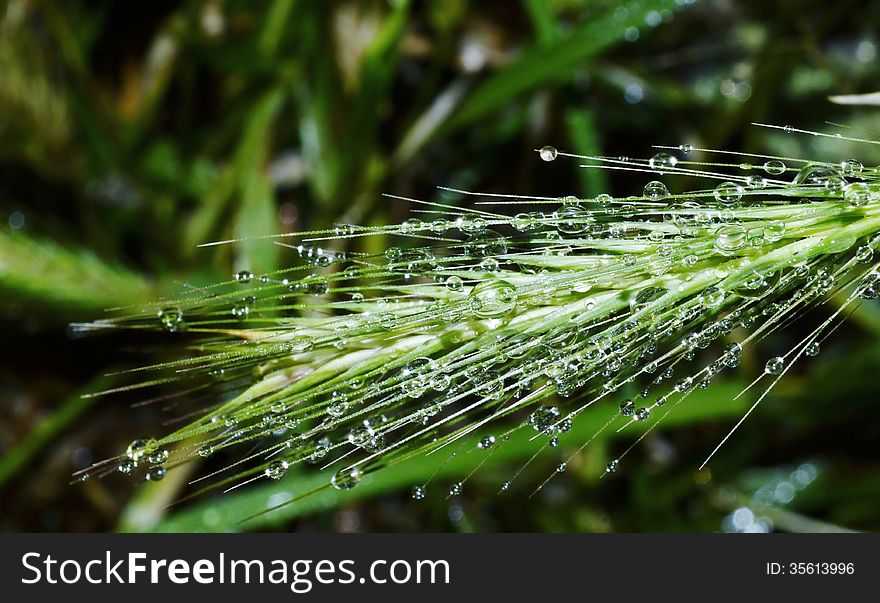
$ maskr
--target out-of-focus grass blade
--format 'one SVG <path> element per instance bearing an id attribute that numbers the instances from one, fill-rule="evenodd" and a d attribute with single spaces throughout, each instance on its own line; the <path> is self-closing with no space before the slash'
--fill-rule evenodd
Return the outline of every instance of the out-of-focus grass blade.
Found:
<path id="1" fill-rule="evenodd" d="M 569 132 L 575 153 L 594 156 L 601 155 L 601 149 L 592 111 L 586 110 L 576 110 L 572 109 L 567 112 L 566 116 Z M 608 176 L 607 171 L 603 170 L 580 168 L 579 173 L 583 191 L 586 195 L 593 196 L 608 191 Z"/>
<path id="2" fill-rule="evenodd" d="M 99 399 L 95 397 L 83 397 L 82 394 L 107 388 L 112 382 L 111 378 L 101 377 L 91 382 L 81 391 L 75 394 L 65 401 L 57 408 L 51 411 L 37 426 L 19 442 L 6 451 L 0 458 L 0 487 L 17 472 L 22 469 L 32 456 L 39 452 L 43 446 L 51 441 Z"/>
<path id="3" fill-rule="evenodd" d="M 551 43 L 537 46 L 525 51 L 502 70 L 489 78 L 465 100 L 444 129 L 447 133 L 473 122 L 504 105 L 517 95 L 540 86 L 569 77 L 574 69 L 582 66 L 593 56 L 605 48 L 623 39 L 625 32 L 632 27 L 644 27 L 646 15 L 654 11 L 675 10 L 680 4 L 674 0 L 636 0 L 620 4 L 611 3 L 598 14 L 585 16 L 583 23 L 574 32 Z"/>
<path id="4" fill-rule="evenodd" d="M 141 277 L 120 267 L 110 266 L 88 251 L 67 249 L 51 241 L 32 238 L 22 232 L 0 231 L 0 289 L 6 297 L 18 297 L 37 301 L 49 307 L 62 307 L 81 310 L 100 311 L 113 307 L 141 303 L 158 297 L 154 287 Z"/>

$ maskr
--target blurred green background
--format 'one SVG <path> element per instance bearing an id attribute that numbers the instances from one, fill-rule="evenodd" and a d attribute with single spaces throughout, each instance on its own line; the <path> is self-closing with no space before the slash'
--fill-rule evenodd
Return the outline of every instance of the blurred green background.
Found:
<path id="1" fill-rule="evenodd" d="M 72 472 L 121 451 L 137 435 L 162 432 L 170 414 L 126 398 L 82 399 L 79 394 L 108 385 L 107 370 L 146 363 L 169 338 L 76 337 L 67 324 L 101 317 L 106 308 L 144 301 L 219 279 L 242 267 L 261 272 L 302 261 L 265 242 L 197 249 L 198 243 L 349 223 L 375 224 L 404 219 L 410 208 L 380 193 L 434 199 L 437 185 L 527 195 L 632 194 L 642 189 L 645 177 L 579 169 L 576 162 L 541 163 L 532 149 L 548 144 L 579 153 L 648 157 L 653 144 L 680 144 L 836 160 L 856 157 L 869 166 L 880 162 L 878 147 L 776 133 L 748 125 L 762 122 L 838 131 L 826 122 L 849 125 L 861 136 L 880 139 L 877 107 L 833 105 L 828 95 L 868 93 L 880 89 L 879 2 L 656 0 L 321 1 L 317 0 L 141 2 L 7 0 L 0 7 L 0 529 L 43 531 L 141 530 L 554 531 L 799 531 L 880 528 L 880 512 L 879 313 L 865 305 L 815 359 L 784 380 L 713 461 L 710 472 L 695 469 L 751 400 L 729 401 L 760 364 L 756 357 L 631 452 L 620 475 L 598 480 L 607 455 L 622 452 L 632 435 L 603 438 L 538 495 L 528 496 L 559 461 L 550 455 L 531 464 L 509 493 L 497 497 L 497 488 L 533 451 L 512 445 L 477 472 L 460 497 L 443 495 L 456 472 L 470 471 L 467 460 L 445 466 L 435 480 L 437 493 L 418 503 L 407 492 L 439 466 L 427 460 L 381 473 L 351 492 L 322 494 L 242 526 L 237 520 L 307 490 L 319 477 L 308 474 L 224 496 L 206 495 L 166 510 L 166 505 L 186 492 L 184 470 L 148 487 L 115 476 L 70 487 Z M 786 346 L 784 334 L 766 348 Z"/>

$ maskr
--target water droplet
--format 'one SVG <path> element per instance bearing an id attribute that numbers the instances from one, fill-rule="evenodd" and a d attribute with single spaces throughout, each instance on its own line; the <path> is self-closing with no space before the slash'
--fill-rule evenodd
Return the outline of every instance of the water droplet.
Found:
<path id="1" fill-rule="evenodd" d="M 734 255 L 735 252 L 744 247 L 747 241 L 747 236 L 746 231 L 742 226 L 735 224 L 729 224 L 723 226 L 716 231 L 715 244 L 716 249 L 724 255 Z"/>
<path id="2" fill-rule="evenodd" d="M 265 476 L 274 480 L 278 480 L 285 476 L 289 468 L 288 462 L 284 460 L 274 460 L 264 470 Z"/>
<path id="3" fill-rule="evenodd" d="M 613 197 L 608 194 L 603 193 L 596 196 L 595 199 L 596 203 L 602 206 L 607 206 L 613 202 Z"/>
<path id="4" fill-rule="evenodd" d="M 155 466 L 148 469 L 145 476 L 146 480 L 151 481 L 161 481 L 166 476 L 167 472 L 166 468 L 161 466 Z"/>
<path id="5" fill-rule="evenodd" d="M 775 242 L 779 240 L 784 236 L 786 228 L 785 223 L 780 220 L 771 220 L 764 226 L 762 233 L 764 238 L 769 242 Z"/>
<path id="6" fill-rule="evenodd" d="M 411 493 L 411 498 L 418 501 L 423 500 L 426 496 L 426 489 L 423 485 L 419 485 L 412 488 Z"/>
<path id="7" fill-rule="evenodd" d="M 856 182 L 845 185 L 844 189 L 844 198 L 851 206 L 858 207 L 866 205 L 873 200 L 873 195 L 871 189 L 867 184 L 860 182 Z"/>
<path id="8" fill-rule="evenodd" d="M 741 200 L 743 193 L 743 187 L 737 183 L 731 182 L 723 182 L 714 189 L 713 195 L 716 200 L 720 202 L 728 205 L 736 203 Z"/>
<path id="9" fill-rule="evenodd" d="M 553 406 L 541 406 L 531 413 L 528 419 L 528 422 L 536 432 L 543 433 L 552 430 L 553 426 L 560 416 L 560 412 L 558 408 Z"/>
<path id="10" fill-rule="evenodd" d="M 354 467 L 349 469 L 340 469 L 331 479 L 331 483 L 333 487 L 339 490 L 349 490 L 357 486 L 361 481 L 363 474 L 359 468 Z"/>
<path id="11" fill-rule="evenodd" d="M 480 268 L 485 272 L 494 272 L 498 270 L 499 265 L 498 261 L 493 258 L 484 258 L 480 264 Z"/>
<path id="12" fill-rule="evenodd" d="M 207 458 L 211 456 L 214 451 L 213 446 L 206 444 L 198 448 L 197 452 L 199 456 L 203 458 Z"/>
<path id="13" fill-rule="evenodd" d="M 233 305 L 231 311 L 232 316 L 239 318 L 243 318 L 248 316 L 250 308 L 246 303 L 242 302 Z"/>
<path id="14" fill-rule="evenodd" d="M 462 482 L 457 482 L 452 484 L 449 491 L 450 496 L 456 496 L 462 493 Z"/>
<path id="15" fill-rule="evenodd" d="M 856 250 L 855 255 L 856 260 L 863 263 L 867 263 L 871 261 L 873 257 L 874 253 L 873 249 L 867 245 L 863 245 Z"/>
<path id="16" fill-rule="evenodd" d="M 486 436 L 480 440 L 477 446 L 480 449 L 486 449 L 490 448 L 494 445 L 495 441 L 495 436 Z"/>
<path id="17" fill-rule="evenodd" d="M 126 450 L 126 456 L 136 463 L 146 456 L 156 451 L 158 447 L 158 441 L 154 438 L 140 438 L 133 440 Z"/>
<path id="18" fill-rule="evenodd" d="M 329 290 L 329 284 L 327 280 L 314 274 L 303 280 L 303 288 L 306 293 L 312 295 L 325 295 Z"/>
<path id="19" fill-rule="evenodd" d="M 445 282 L 446 286 L 449 290 L 454 292 L 458 292 L 462 291 L 463 287 L 463 281 L 459 276 L 452 275 L 447 278 Z"/>
<path id="20" fill-rule="evenodd" d="M 646 407 L 641 407 L 636 411 L 634 415 L 634 419 L 638 421 L 644 421 L 649 417 L 650 413 L 650 409 Z"/>
<path id="21" fill-rule="evenodd" d="M 766 362 L 765 367 L 765 373 L 772 375 L 779 375 L 783 372 L 784 366 L 784 358 L 776 356 L 770 359 Z"/>
<path id="22" fill-rule="evenodd" d="M 558 152 L 556 148 L 548 145 L 541 148 L 539 154 L 541 159 L 548 162 L 556 159 L 558 155 Z"/>
<path id="23" fill-rule="evenodd" d="M 556 226 L 560 232 L 568 234 L 576 234 L 581 233 L 587 230 L 589 226 L 588 222 L 591 218 L 589 212 L 575 205 L 568 205 L 555 212 L 554 217 L 557 221 Z"/>
<path id="24" fill-rule="evenodd" d="M 842 162 L 840 166 L 842 173 L 846 176 L 855 177 L 860 175 L 863 169 L 863 164 L 859 161 L 855 159 L 849 159 Z"/>
<path id="25" fill-rule="evenodd" d="M 414 233 L 419 231 L 423 229 L 424 225 L 423 221 L 417 218 L 409 218 L 402 223 L 400 227 L 401 233 Z"/>
<path id="26" fill-rule="evenodd" d="M 701 298 L 704 306 L 714 308 L 721 304 L 725 298 L 725 291 L 715 286 L 708 286 L 701 293 Z"/>
<path id="27" fill-rule="evenodd" d="M 605 469 L 607 474 L 612 474 L 617 473 L 619 466 L 619 461 L 616 459 L 608 462 Z"/>
<path id="28" fill-rule="evenodd" d="M 659 181 L 649 181 L 644 188 L 644 196 L 651 199 L 661 199 L 669 196 L 669 192 L 665 184 Z"/>
<path id="29" fill-rule="evenodd" d="M 161 323 L 167 330 L 172 332 L 180 330 L 183 325 L 183 316 L 182 312 L 179 308 L 171 307 L 164 308 L 158 312 L 158 317 Z"/>
<path id="30" fill-rule="evenodd" d="M 507 241 L 502 235 L 490 229 L 484 228 L 470 232 L 462 247 L 464 253 L 469 256 L 476 258 L 493 257 L 501 256 L 507 253 Z"/>
<path id="31" fill-rule="evenodd" d="M 500 318 L 511 312 L 516 306 L 517 297 L 516 288 L 505 280 L 491 280 L 482 282 L 473 288 L 468 297 L 469 306 L 476 316 L 484 318 Z"/>
<path id="32" fill-rule="evenodd" d="M 746 187 L 750 189 L 759 190 L 766 188 L 768 183 L 766 179 L 762 176 L 758 175 L 748 175 L 745 180 Z"/>
<path id="33" fill-rule="evenodd" d="M 234 280 L 242 284 L 248 284 L 253 280 L 254 276 L 253 272 L 247 271 L 240 271 L 234 275 Z"/>
<path id="34" fill-rule="evenodd" d="M 627 399 L 620 403 L 620 414 L 625 417 L 629 417 L 633 415 L 635 411 L 635 404 L 631 399 Z"/>
<path id="35" fill-rule="evenodd" d="M 784 173 L 787 169 L 785 164 L 779 160 L 773 159 L 765 162 L 763 166 L 764 170 L 768 173 L 772 175 L 779 175 Z"/>
<path id="36" fill-rule="evenodd" d="M 819 186 L 828 189 L 835 189 L 840 187 L 842 180 L 834 168 L 821 164 L 808 164 L 801 169 L 794 178 L 794 183 L 806 186 Z"/>
<path id="37" fill-rule="evenodd" d="M 565 471 L 567 466 L 565 462 L 558 464 L 556 468 L 557 473 L 561 473 Z"/>
<path id="38" fill-rule="evenodd" d="M 130 475 L 135 469 L 138 464 L 129 458 L 125 458 L 120 461 L 117 467 L 118 471 L 126 475 Z"/>
<path id="39" fill-rule="evenodd" d="M 155 465 L 160 465 L 166 462 L 169 457 L 169 452 L 165 449 L 158 449 L 153 452 L 149 454 L 147 458 L 149 463 Z"/>
<path id="40" fill-rule="evenodd" d="M 675 167 L 678 161 L 676 157 L 667 153 L 661 152 L 654 155 L 649 161 L 649 167 L 654 170 L 662 174 L 662 173 Z"/>
<path id="41" fill-rule="evenodd" d="M 805 347 L 804 351 L 807 356 L 814 357 L 818 355 L 820 351 L 820 345 L 815 341 L 810 343 Z"/>

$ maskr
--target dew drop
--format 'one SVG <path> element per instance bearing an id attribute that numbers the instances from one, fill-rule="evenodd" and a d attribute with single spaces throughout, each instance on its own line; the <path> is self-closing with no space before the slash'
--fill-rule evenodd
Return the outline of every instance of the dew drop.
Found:
<path id="1" fill-rule="evenodd" d="M 529 415 L 528 422 L 534 430 L 540 433 L 545 432 L 553 427 L 560 415 L 559 408 L 552 406 L 541 406 Z"/>
<path id="2" fill-rule="evenodd" d="M 158 317 L 161 323 L 167 330 L 172 332 L 180 330 L 183 324 L 183 316 L 182 312 L 179 308 L 171 307 L 162 309 L 158 313 Z"/>
<path id="3" fill-rule="evenodd" d="M 767 184 L 767 180 L 762 176 L 758 175 L 748 175 L 745 180 L 746 187 L 750 189 L 759 190 L 766 188 Z"/>
<path id="4" fill-rule="evenodd" d="M 701 298 L 704 306 L 712 308 L 719 306 L 725 300 L 725 292 L 724 290 L 714 286 L 708 286 L 701 293 Z"/>
<path id="5" fill-rule="evenodd" d="M 149 454 L 147 458 L 149 463 L 155 465 L 159 465 L 165 463 L 169 457 L 169 452 L 165 449 L 158 449 L 153 452 Z"/>
<path id="6" fill-rule="evenodd" d="M 855 255 L 856 260 L 863 263 L 867 263 L 871 261 L 873 257 L 874 253 L 873 249 L 867 245 L 863 245 L 856 250 Z"/>
<path id="7" fill-rule="evenodd" d="M 733 182 L 722 182 L 713 190 L 713 195 L 716 200 L 724 204 L 728 205 L 736 203 L 741 200 L 743 193 L 743 189 L 741 185 Z"/>
<path id="8" fill-rule="evenodd" d="M 851 206 L 858 207 L 866 205 L 871 201 L 873 197 L 871 189 L 867 184 L 860 182 L 855 182 L 845 185 L 843 194 L 844 198 Z"/>
<path id="9" fill-rule="evenodd" d="M 212 445 L 206 444 L 198 448 L 197 452 L 199 456 L 203 458 L 207 458 L 211 456 L 214 451 Z"/>
<path id="10" fill-rule="evenodd" d="M 126 450 L 126 456 L 136 463 L 146 456 L 154 452 L 158 449 L 158 441 L 154 438 L 140 438 L 133 440 Z"/>
<path id="11" fill-rule="evenodd" d="M 426 496 L 426 488 L 421 485 L 412 488 L 411 493 L 411 498 L 418 501 L 423 500 Z"/>
<path id="12" fill-rule="evenodd" d="M 649 161 L 650 168 L 662 174 L 662 173 L 675 167 L 677 163 L 677 158 L 670 154 L 661 152 L 654 155 Z"/>
<path id="13" fill-rule="evenodd" d="M 774 175 L 778 175 L 783 174 L 786 170 L 786 165 L 780 160 L 773 159 L 765 162 L 762 168 L 769 174 Z"/>
<path id="14" fill-rule="evenodd" d="M 248 284 L 253 280 L 254 276 L 253 272 L 247 271 L 239 271 L 234 276 L 234 280 L 242 284 Z"/>
<path id="15" fill-rule="evenodd" d="M 118 471 L 126 475 L 130 475 L 135 469 L 137 465 L 134 461 L 129 458 L 125 458 L 120 461 L 117 467 Z"/>
<path id="16" fill-rule="evenodd" d="M 541 148 L 539 152 L 540 158 L 544 161 L 549 162 L 554 160 L 558 157 L 558 152 L 556 148 L 548 145 Z"/>
<path id="17" fill-rule="evenodd" d="M 275 480 L 279 480 L 286 475 L 289 468 L 288 462 L 284 460 L 274 460 L 264 470 L 265 477 Z"/>
<path id="18" fill-rule="evenodd" d="M 161 481 L 166 476 L 167 472 L 166 468 L 161 466 L 155 466 L 148 469 L 145 476 L 146 480 L 151 481 Z"/>
<path id="19" fill-rule="evenodd" d="M 339 490 L 349 490 L 357 486 L 361 481 L 363 474 L 359 468 L 354 467 L 349 469 L 340 469 L 331 479 L 331 483 L 333 487 Z"/>
<path id="20" fill-rule="evenodd" d="M 473 288 L 468 297 L 469 306 L 476 316 L 484 318 L 501 318 L 508 314 L 515 308 L 517 299 L 516 289 L 509 282 L 502 280 L 491 280 L 482 282 Z"/>
<path id="21" fill-rule="evenodd" d="M 447 289 L 454 292 L 458 292 L 462 291 L 463 287 L 463 281 L 459 276 L 452 275 L 447 278 L 445 282 Z"/>
<path id="22" fill-rule="evenodd" d="M 649 181 L 644 188 L 644 196 L 651 199 L 661 199 L 669 196 L 669 192 L 665 184 L 659 181 Z"/>
<path id="23" fill-rule="evenodd" d="M 635 410 L 635 404 L 631 399 L 627 399 L 620 403 L 620 414 L 625 417 L 629 417 L 634 415 Z"/>
<path id="24" fill-rule="evenodd" d="M 779 375 L 783 372 L 784 366 L 784 358 L 776 356 L 770 359 L 766 362 L 765 367 L 765 373 L 772 375 Z"/>
<path id="25" fill-rule="evenodd" d="M 731 224 L 720 227 L 716 232 L 715 243 L 716 249 L 724 255 L 732 255 L 737 251 L 745 246 L 747 239 L 746 231 L 742 226 L 735 224 Z"/>
<path id="26" fill-rule="evenodd" d="M 863 168 L 863 164 L 859 161 L 855 159 L 849 159 L 842 162 L 840 166 L 842 173 L 846 176 L 854 177 L 859 176 L 862 172 Z"/>
<path id="27" fill-rule="evenodd" d="M 820 351 L 820 346 L 816 341 L 811 342 L 805 347 L 804 352 L 807 356 L 814 357 L 818 355 Z"/>
<path id="28" fill-rule="evenodd" d="M 769 242 L 775 242 L 779 240 L 784 236 L 786 228 L 785 223 L 780 220 L 772 220 L 767 223 L 762 232 L 765 239 Z"/>
<path id="29" fill-rule="evenodd" d="M 612 474 L 617 473 L 619 466 L 619 461 L 616 459 L 608 462 L 605 469 L 607 474 Z"/>
<path id="30" fill-rule="evenodd" d="M 494 444 L 496 440 L 494 436 L 487 436 L 482 438 L 477 445 L 478 448 L 483 450 L 491 448 Z"/>
<path id="31" fill-rule="evenodd" d="M 452 484 L 449 491 L 450 496 L 456 496 L 462 493 L 462 482 L 457 482 Z"/>

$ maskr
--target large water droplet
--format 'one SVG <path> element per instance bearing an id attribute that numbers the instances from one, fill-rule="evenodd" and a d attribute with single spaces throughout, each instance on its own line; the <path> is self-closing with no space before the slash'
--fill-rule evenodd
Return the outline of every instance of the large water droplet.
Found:
<path id="1" fill-rule="evenodd" d="M 874 199 L 870 187 L 865 183 L 859 182 L 855 182 L 846 185 L 844 188 L 844 199 L 851 205 L 855 207 L 860 207 L 866 205 Z"/>
<path id="2" fill-rule="evenodd" d="M 541 406 L 529 415 L 528 422 L 536 432 L 542 433 L 552 429 L 553 425 L 558 421 L 560 414 L 559 408 L 552 406 Z"/>
<path id="3" fill-rule="evenodd" d="M 126 451 L 126 456 L 136 463 L 146 456 L 156 451 L 158 447 L 158 441 L 154 438 L 149 437 L 147 438 L 138 438 L 131 442 Z"/>
<path id="4" fill-rule="evenodd" d="M 772 175 L 778 175 L 783 174 L 786 170 L 786 166 L 781 160 L 772 159 L 765 162 L 763 166 L 764 170 L 768 173 Z"/>
<path id="5" fill-rule="evenodd" d="M 167 472 L 166 468 L 161 466 L 155 466 L 148 469 L 145 476 L 146 480 L 151 481 L 161 481 L 166 476 Z"/>
<path id="6" fill-rule="evenodd" d="M 784 366 L 784 358 L 776 356 L 770 359 L 766 362 L 765 367 L 765 373 L 772 375 L 779 375 L 783 372 Z"/>
<path id="7" fill-rule="evenodd" d="M 649 181 L 644 188 L 644 196 L 651 199 L 661 199 L 669 196 L 669 192 L 665 184 L 659 181 Z"/>
<path id="8" fill-rule="evenodd" d="M 181 309 L 174 307 L 167 307 L 169 308 L 164 308 L 158 312 L 158 317 L 161 323 L 167 330 L 172 332 L 180 330 L 183 325 L 183 315 Z"/>
<path id="9" fill-rule="evenodd" d="M 264 470 L 265 476 L 274 480 L 278 480 L 285 476 L 290 466 L 285 460 L 274 460 Z"/>
<path id="10" fill-rule="evenodd" d="M 716 200 L 724 204 L 730 205 L 739 202 L 743 195 L 743 189 L 741 185 L 733 182 L 723 182 L 714 189 L 713 195 Z"/>
<path id="11" fill-rule="evenodd" d="M 653 170 L 657 171 L 661 174 L 675 167 L 678 161 L 676 157 L 667 153 L 661 152 L 654 155 L 649 161 L 649 167 Z"/>
<path id="12" fill-rule="evenodd" d="M 477 316 L 485 318 L 500 318 L 508 314 L 515 308 L 517 300 L 517 292 L 513 285 L 503 280 L 492 280 L 482 282 L 473 288 L 467 298 L 471 309 Z"/>
<path id="13" fill-rule="evenodd" d="M 352 468 L 339 470 L 331 479 L 331 483 L 333 487 L 339 490 L 349 490 L 357 486 L 361 481 L 363 474 L 359 468 L 354 467 Z"/>
<path id="14" fill-rule="evenodd" d="M 543 147 L 539 150 L 539 154 L 541 159 L 548 162 L 556 159 L 558 155 L 558 151 L 555 147 L 547 145 Z"/>
<path id="15" fill-rule="evenodd" d="M 747 241 L 747 235 L 746 231 L 742 226 L 735 224 L 731 224 L 720 227 L 716 232 L 715 241 L 715 248 L 724 255 L 733 255 L 745 246 Z"/>

